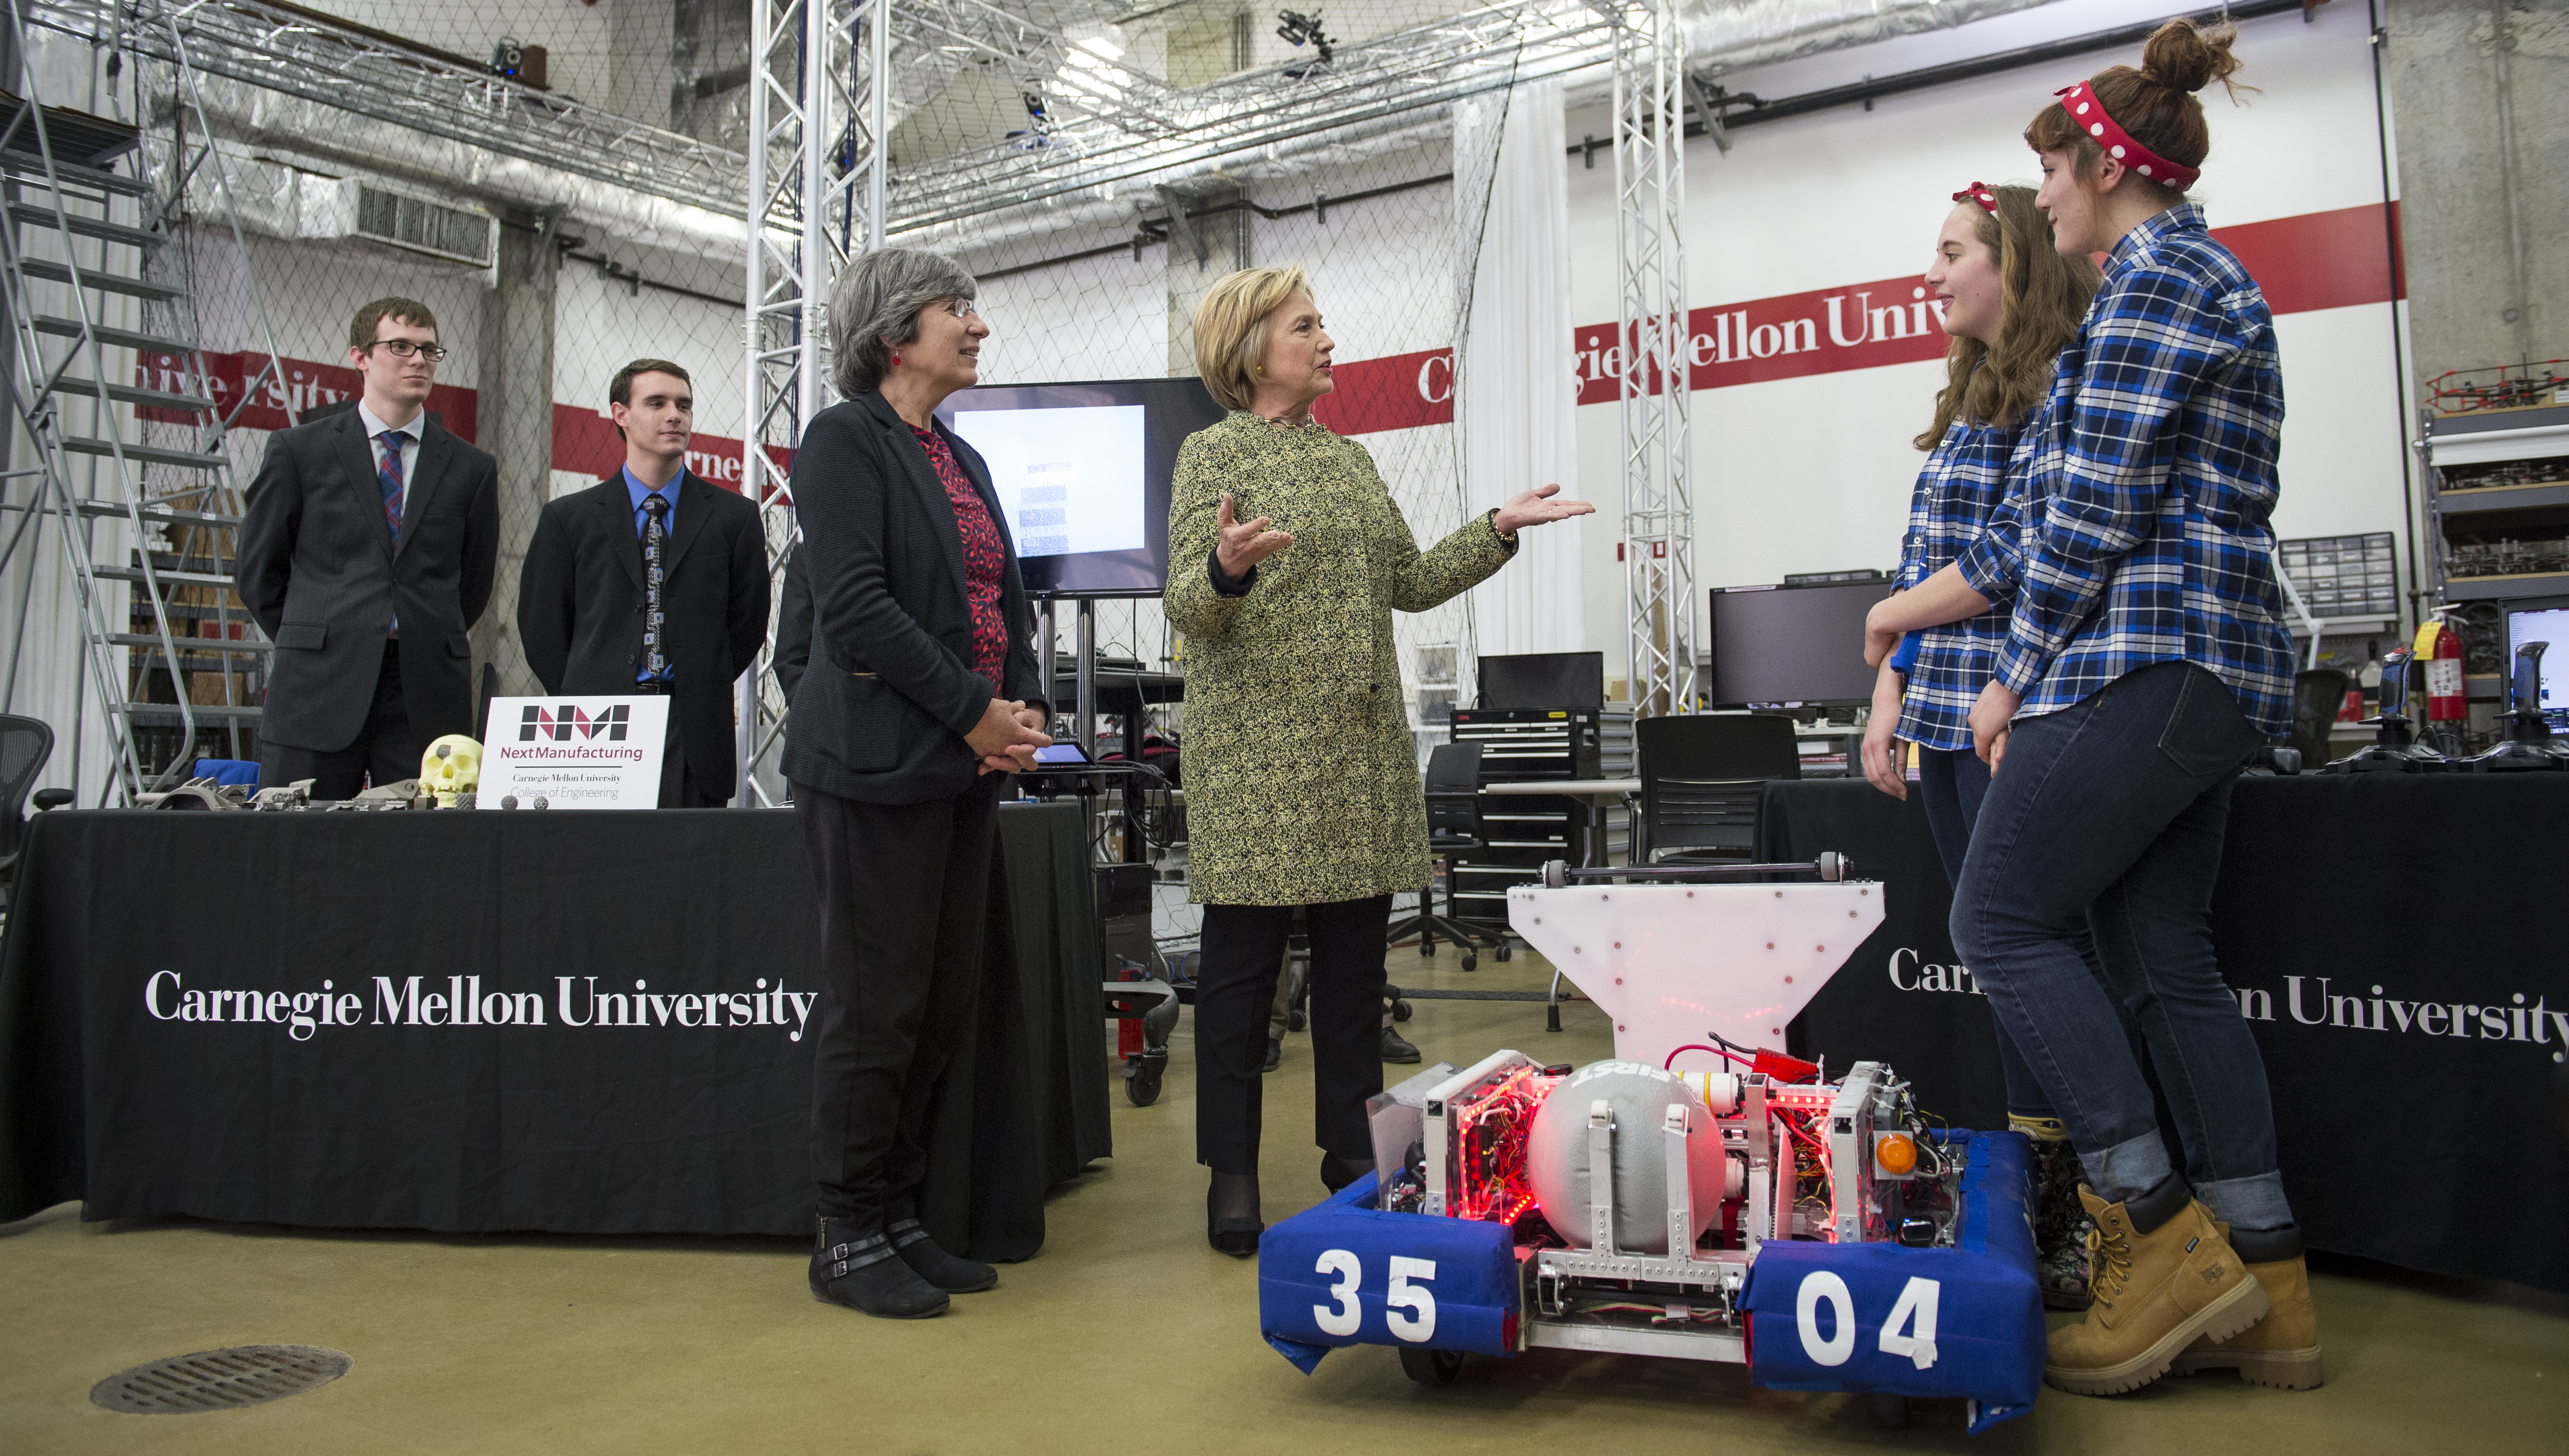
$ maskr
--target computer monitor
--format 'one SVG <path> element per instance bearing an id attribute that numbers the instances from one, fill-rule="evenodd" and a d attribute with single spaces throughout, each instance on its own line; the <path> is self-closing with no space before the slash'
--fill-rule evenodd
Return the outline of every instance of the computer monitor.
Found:
<path id="1" fill-rule="evenodd" d="M 1787 586 L 1747 586 L 1712 589 L 1702 690 L 1715 707 L 1771 705 L 1852 706 L 1870 702 L 1877 672 L 1862 661 L 1863 629 L 1868 610 L 1891 593 L 1889 581 L 1869 581 Z"/>
<path id="2" fill-rule="evenodd" d="M 1055 597 L 1128 597 L 1158 595 L 1167 580 L 1167 520 L 1175 458 L 1186 437 L 1226 418 L 1199 378 L 992 386 L 958 392 L 937 410 L 939 418 L 983 457 L 1016 547 L 1024 585 L 1031 595 Z"/>
<path id="3" fill-rule="evenodd" d="M 2548 643 L 2540 664 L 2539 705 L 2545 718 L 2555 730 L 2569 729 L 2569 600 L 2510 609 L 2507 616 L 2507 671 L 2514 671 L 2515 653 L 2523 645 L 2538 641 Z"/>
<path id="4" fill-rule="evenodd" d="M 1478 705 L 1484 709 L 1578 709 L 1601 710 L 1604 706 L 1604 654 L 1600 651 L 1582 652 L 1510 654 L 1478 657 Z"/>

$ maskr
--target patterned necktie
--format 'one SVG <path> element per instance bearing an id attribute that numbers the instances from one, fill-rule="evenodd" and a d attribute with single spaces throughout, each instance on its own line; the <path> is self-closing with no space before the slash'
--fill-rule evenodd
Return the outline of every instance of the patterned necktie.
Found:
<path id="1" fill-rule="evenodd" d="M 378 437 L 384 448 L 384 455 L 378 473 L 379 486 L 387 521 L 397 543 L 400 530 L 404 501 L 403 454 L 404 433 L 400 431 L 387 431 Z"/>
<path id="2" fill-rule="evenodd" d="M 668 676 L 663 639 L 663 559 L 667 534 L 665 522 L 671 505 L 666 498 L 654 492 L 645 497 L 646 522 L 642 538 L 645 591 L 644 605 L 646 621 L 643 642 L 643 679 L 658 681 Z"/>

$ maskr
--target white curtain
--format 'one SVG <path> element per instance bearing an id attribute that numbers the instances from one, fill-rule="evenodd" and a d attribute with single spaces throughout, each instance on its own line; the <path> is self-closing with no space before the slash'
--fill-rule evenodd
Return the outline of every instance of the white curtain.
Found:
<path id="1" fill-rule="evenodd" d="M 1560 484 L 1564 498 L 1580 497 L 1576 436 L 1564 101 L 1559 81 L 1543 81 L 1469 100 L 1455 108 L 1459 256 L 1471 266 L 1459 338 L 1457 417 L 1466 510 L 1477 514 L 1544 484 Z M 1472 594 L 1479 654 L 1579 651 L 1588 646 L 1582 580 L 1581 521 L 1526 531 L 1516 559 Z M 1464 175 L 1486 165 L 1488 182 Z"/>

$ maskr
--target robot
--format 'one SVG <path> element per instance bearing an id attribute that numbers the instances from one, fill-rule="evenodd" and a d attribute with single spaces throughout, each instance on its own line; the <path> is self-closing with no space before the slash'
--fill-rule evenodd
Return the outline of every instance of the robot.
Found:
<path id="1" fill-rule="evenodd" d="M 1744 1364 L 1764 1387 L 1864 1392 L 1879 1423 L 1905 1424 L 1911 1398 L 1962 1398 L 1973 1433 L 2029 1410 L 2040 1385 L 2045 1334 L 2028 1216 L 2028 1156 L 2020 1138 L 1935 1127 L 1891 1067 L 1860 1060 L 1832 1080 L 1823 1065 L 1773 1051 L 1788 1023 L 1883 919 L 1883 890 L 1827 854 L 1804 866 L 1544 868 L 1543 884 L 1510 891 L 1510 926 L 1614 1019 L 1616 1057 L 1576 1069 L 1504 1049 L 1465 1069 L 1438 1066 L 1374 1099 L 1377 1175 L 1269 1230 L 1261 1240 L 1261 1321 L 1269 1343 L 1306 1372 L 1335 1346 L 1391 1344 L 1414 1380 L 1450 1383 L 1467 1357 L 1549 1347 Z"/>

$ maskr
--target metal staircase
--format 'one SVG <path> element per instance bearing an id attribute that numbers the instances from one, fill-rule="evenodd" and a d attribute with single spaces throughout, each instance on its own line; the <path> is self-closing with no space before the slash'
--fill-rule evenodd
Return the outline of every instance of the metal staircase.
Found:
<path id="1" fill-rule="evenodd" d="M 190 175 L 216 156 L 169 137 L 168 192 L 155 187 L 138 128 L 85 113 L 0 95 L 0 195 L 5 195 L 0 257 L 16 351 L 8 392 L 37 457 L 14 475 L 39 482 L 29 510 L 0 549 L 0 564 L 52 531 L 78 601 L 84 675 L 104 717 L 112 765 L 107 802 L 184 781 L 198 756 L 252 757 L 269 645 L 232 589 L 242 501 L 222 439 L 228 421 L 212 396 L 186 287 L 157 276 L 168 273 Z M 15 90 L 32 94 L 37 74 L 21 32 Z M 261 380 L 240 391 L 241 404 L 256 396 Z"/>

